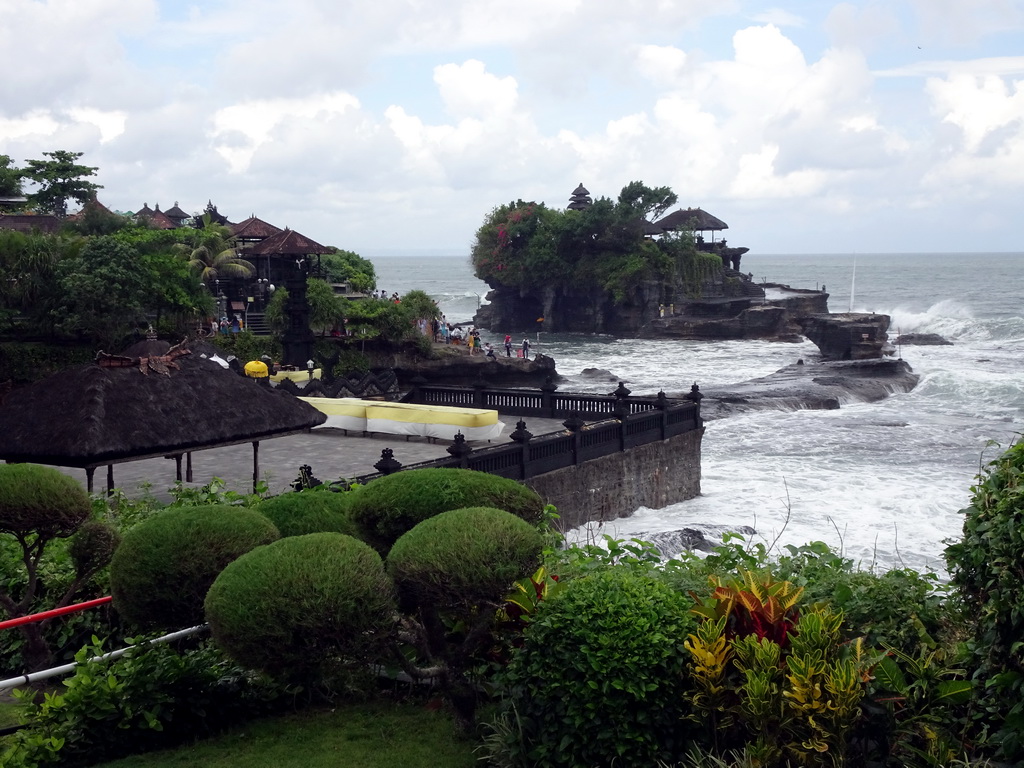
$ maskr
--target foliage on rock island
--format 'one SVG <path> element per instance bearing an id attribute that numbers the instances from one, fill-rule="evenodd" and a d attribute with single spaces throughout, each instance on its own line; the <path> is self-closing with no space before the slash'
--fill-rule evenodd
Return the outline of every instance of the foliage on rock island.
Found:
<path id="1" fill-rule="evenodd" d="M 691 232 L 664 234 L 656 240 L 647 235 L 646 225 L 678 200 L 668 187 L 651 188 L 635 181 L 623 188 L 617 200 L 601 197 L 585 210 L 554 210 L 541 203 L 518 200 L 494 208 L 477 231 L 472 250 L 472 261 L 476 276 L 493 286 L 535 291 L 543 288 L 609 293 L 617 303 L 626 300 L 642 283 L 654 281 L 666 287 L 670 298 L 699 295 L 701 283 L 723 267 L 718 256 L 699 253 Z"/>

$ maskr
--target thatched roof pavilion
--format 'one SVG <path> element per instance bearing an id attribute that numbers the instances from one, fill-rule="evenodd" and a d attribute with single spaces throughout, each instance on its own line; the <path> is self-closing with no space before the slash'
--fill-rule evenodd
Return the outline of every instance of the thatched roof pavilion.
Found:
<path id="1" fill-rule="evenodd" d="M 680 209 L 671 213 L 654 223 L 655 227 L 659 228 L 662 232 L 683 229 L 688 229 L 694 232 L 717 231 L 728 229 L 728 225 L 722 220 L 717 218 L 698 207 L 684 210 Z"/>
<path id="2" fill-rule="evenodd" d="M 164 214 L 175 223 L 178 228 L 184 226 L 185 221 L 190 218 L 190 215 L 181 208 L 176 200 L 174 204 L 171 208 L 164 211 Z"/>
<path id="3" fill-rule="evenodd" d="M 177 228 L 178 224 L 162 212 L 157 204 L 155 210 L 149 208 L 148 203 L 144 203 L 144 207 L 135 213 L 135 220 L 141 223 L 145 223 L 152 228 L 166 230 Z"/>
<path id="4" fill-rule="evenodd" d="M 274 256 L 295 256 L 316 255 L 330 253 L 331 249 L 316 242 L 296 231 L 287 228 L 268 237 L 253 247 L 253 253 Z"/>
<path id="5" fill-rule="evenodd" d="M 113 464 L 162 456 L 175 458 L 180 481 L 182 456 L 188 459 L 187 481 L 191 481 L 191 452 L 251 441 L 254 449 L 253 486 L 259 479 L 258 448 L 260 440 L 303 432 L 324 422 L 324 414 L 295 397 L 249 380 L 179 346 L 158 357 L 97 356 L 99 361 L 67 369 L 33 385 L 9 393 L 0 405 L 0 459 L 85 469 L 90 492 L 96 467 L 107 465 L 107 492 L 113 488 Z"/>
<path id="6" fill-rule="evenodd" d="M 278 227 L 253 215 L 248 218 L 235 224 L 230 225 L 229 228 L 236 239 L 240 241 L 253 242 L 261 241 L 283 231 Z"/>

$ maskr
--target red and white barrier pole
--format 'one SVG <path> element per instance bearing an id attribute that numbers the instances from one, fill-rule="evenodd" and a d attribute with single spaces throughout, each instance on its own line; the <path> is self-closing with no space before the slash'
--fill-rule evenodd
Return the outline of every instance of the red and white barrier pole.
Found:
<path id="1" fill-rule="evenodd" d="M 111 595 L 81 603 L 3 621 L 0 621 L 0 630 L 6 629 L 84 610 L 112 602 Z"/>
<path id="2" fill-rule="evenodd" d="M 4 680 L 0 680 L 0 693 L 18 686 L 53 677 L 73 671 L 78 664 L 77 662 Z M 87 660 L 93 662 L 118 658 L 130 650 L 148 644 L 168 642 L 183 637 L 194 634 L 207 629 L 208 625 L 204 624 L 181 630 L 159 637 L 152 639 L 138 645 L 116 650 Z"/>

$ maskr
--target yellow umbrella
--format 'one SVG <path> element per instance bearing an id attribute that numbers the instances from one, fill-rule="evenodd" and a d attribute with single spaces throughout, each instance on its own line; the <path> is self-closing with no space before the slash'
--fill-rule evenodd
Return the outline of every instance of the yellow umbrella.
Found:
<path id="1" fill-rule="evenodd" d="M 263 361 L 249 361 L 244 367 L 244 372 L 248 377 L 257 378 L 265 378 L 269 374 L 267 366 Z"/>

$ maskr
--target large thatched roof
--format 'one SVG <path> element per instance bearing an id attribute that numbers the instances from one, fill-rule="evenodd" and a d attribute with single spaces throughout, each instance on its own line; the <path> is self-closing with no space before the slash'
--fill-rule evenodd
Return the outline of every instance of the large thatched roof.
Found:
<path id="1" fill-rule="evenodd" d="M 680 209 L 666 216 L 653 224 L 662 231 L 669 231 L 683 229 L 688 229 L 694 232 L 726 230 L 729 225 L 698 207 L 684 210 Z"/>
<path id="2" fill-rule="evenodd" d="M 323 423 L 325 416 L 314 408 L 292 396 L 260 385 L 197 355 L 187 354 L 181 357 L 144 359 L 118 367 L 104 367 L 95 363 L 70 368 L 33 385 L 11 392 L 0 406 L 0 459 L 84 468 L 258 440 L 305 430 Z"/>
<path id="3" fill-rule="evenodd" d="M 299 256 L 330 253 L 331 249 L 322 245 L 295 231 L 286 228 L 254 245 L 251 252 L 260 255 L 264 254 L 272 256 L 276 255 Z"/>
<path id="4" fill-rule="evenodd" d="M 243 221 L 236 224 L 232 224 L 229 228 L 234 236 L 240 240 L 263 240 L 281 232 L 280 228 L 261 219 L 253 215 Z"/>

